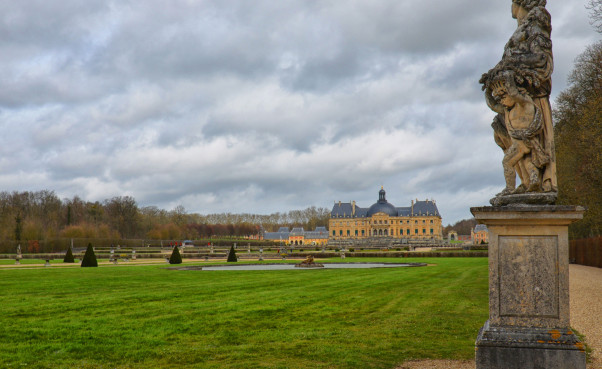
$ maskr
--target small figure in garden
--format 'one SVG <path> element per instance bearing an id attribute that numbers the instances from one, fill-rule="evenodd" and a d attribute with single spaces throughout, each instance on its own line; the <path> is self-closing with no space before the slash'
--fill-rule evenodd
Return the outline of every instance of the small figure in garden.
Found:
<path id="1" fill-rule="evenodd" d="M 300 263 L 295 265 L 295 267 L 324 267 L 324 265 L 323 264 L 315 263 L 313 255 L 309 255 L 305 260 Z"/>

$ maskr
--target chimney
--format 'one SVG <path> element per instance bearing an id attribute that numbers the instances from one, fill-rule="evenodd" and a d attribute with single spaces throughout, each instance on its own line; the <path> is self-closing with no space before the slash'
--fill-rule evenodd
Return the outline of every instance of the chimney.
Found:
<path id="1" fill-rule="evenodd" d="M 413 215 L 414 211 L 413 213 L 414 200 L 411 200 L 411 211 L 410 215 L 413 216 Z"/>
<path id="2" fill-rule="evenodd" d="M 356 202 L 354 201 L 352 201 L 352 215 L 355 215 Z"/>

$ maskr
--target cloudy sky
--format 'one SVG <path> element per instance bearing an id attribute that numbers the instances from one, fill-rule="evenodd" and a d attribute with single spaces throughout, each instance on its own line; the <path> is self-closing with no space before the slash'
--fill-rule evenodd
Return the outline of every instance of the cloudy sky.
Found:
<path id="1" fill-rule="evenodd" d="M 510 15 L 511 0 L 121 0 L 0 1 L 0 191 L 54 190 L 60 198 L 80 197 L 89 201 L 100 201 L 115 196 L 132 195 L 140 206 L 154 205 L 169 210 L 180 204 L 189 212 L 272 213 L 315 206 L 330 208 L 335 201 L 354 201 L 365 208 L 376 201 L 381 184 L 387 190 L 387 199 L 396 206 L 408 206 L 411 199 L 435 198 L 445 225 L 471 216 L 468 207 L 483 205 L 503 186 L 502 153 L 494 143 L 490 126 L 494 114 L 486 106 L 478 82 L 480 75 L 496 64 L 516 24 Z M 548 9 L 552 15 L 555 62 L 554 96 L 564 89 L 575 57 L 600 37 L 589 24 L 584 0 L 549 0 Z"/>

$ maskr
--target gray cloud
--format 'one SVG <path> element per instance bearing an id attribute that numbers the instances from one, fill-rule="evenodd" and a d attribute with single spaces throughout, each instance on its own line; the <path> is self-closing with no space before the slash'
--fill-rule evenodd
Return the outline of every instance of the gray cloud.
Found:
<path id="1" fill-rule="evenodd" d="M 45 2 L 30 0 L 0 4 L 0 130 L 0 186 L 6 190 L 52 189 L 65 198 L 77 195 L 92 202 L 119 195 L 133 195 L 140 204 L 171 208 L 182 203 L 189 212 L 272 212 L 312 206 L 330 206 L 334 200 L 355 201 L 369 207 L 382 184 L 387 188 L 390 200 L 401 207 L 412 198 L 435 198 L 446 223 L 470 216 L 468 206 L 484 204 L 501 185 L 501 152 L 493 142 L 489 125 L 493 116 L 484 103 L 477 79 L 499 60 L 505 43 L 516 25 L 510 16 L 510 2 L 438 1 L 267 1 L 222 0 L 196 1 L 75 1 Z M 574 58 L 598 36 L 587 23 L 587 14 L 581 0 L 549 3 L 554 25 L 555 62 L 554 95 L 563 89 Z"/>

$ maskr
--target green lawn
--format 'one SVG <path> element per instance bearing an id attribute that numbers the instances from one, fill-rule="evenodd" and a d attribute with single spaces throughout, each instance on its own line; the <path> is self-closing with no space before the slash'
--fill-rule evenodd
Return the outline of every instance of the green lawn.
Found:
<path id="1" fill-rule="evenodd" d="M 468 359 L 474 357 L 474 340 L 488 313 L 487 258 L 403 258 L 402 262 L 429 262 L 438 266 L 411 268 L 377 269 L 265 271 L 178 271 L 164 269 L 168 265 L 76 268 L 0 269 L 1 308 L 0 312 L 0 367 L 55 368 L 393 368 L 410 358 L 441 358 Z M 398 261 L 386 258 L 379 261 Z M 347 262 L 360 260 L 347 258 Z"/>

